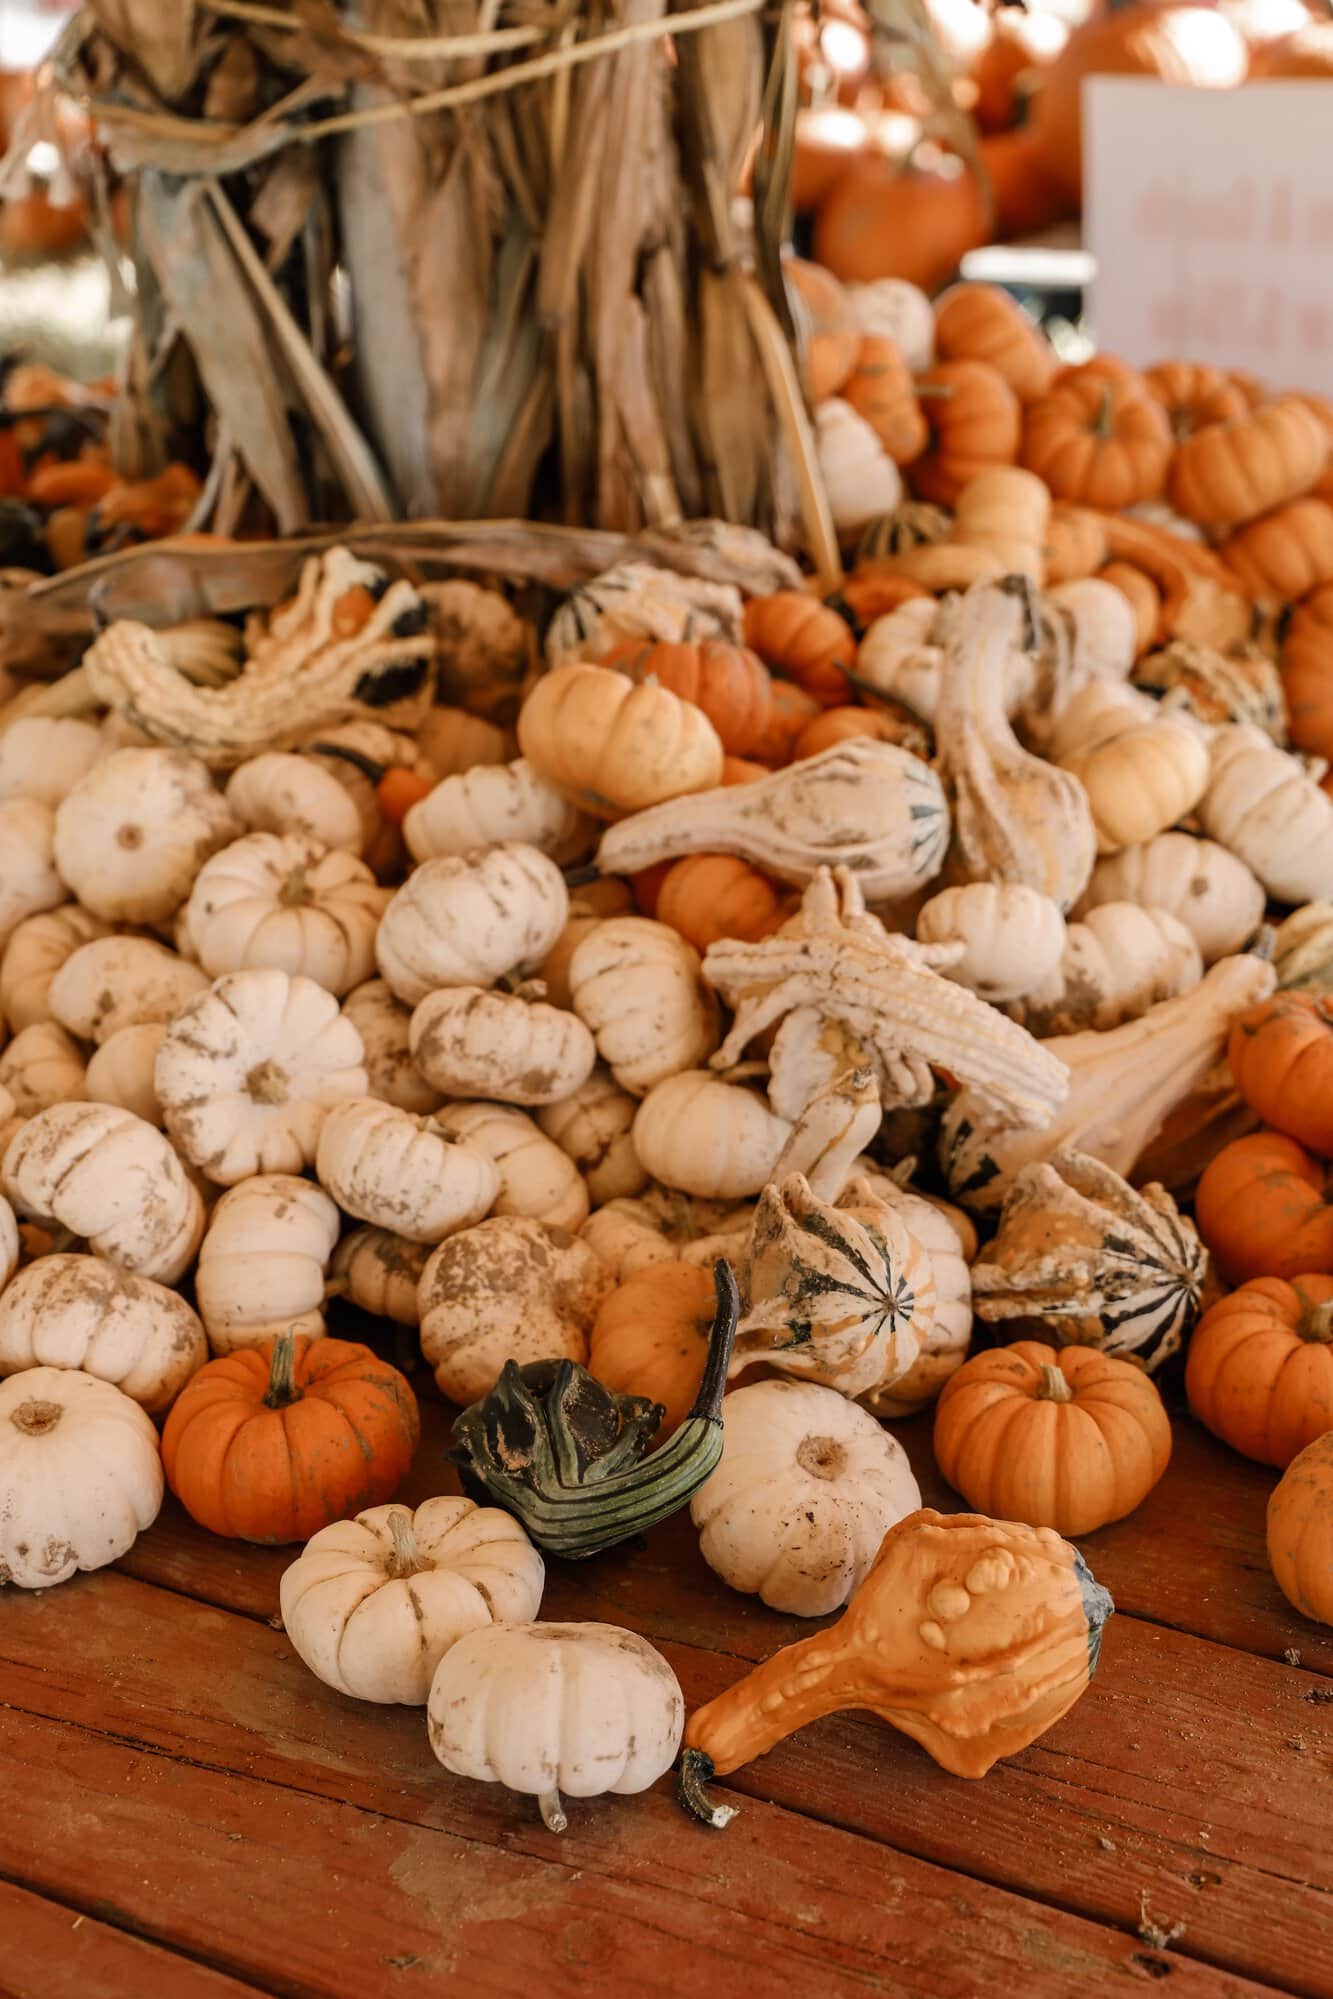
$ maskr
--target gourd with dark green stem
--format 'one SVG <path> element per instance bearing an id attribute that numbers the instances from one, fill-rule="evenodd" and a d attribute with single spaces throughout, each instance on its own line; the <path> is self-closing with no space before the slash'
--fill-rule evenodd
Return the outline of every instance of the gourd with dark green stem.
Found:
<path id="1" fill-rule="evenodd" d="M 547 1551 L 572 1558 L 586 1557 L 631 1538 L 683 1507 L 720 1461 L 723 1436 L 721 1409 L 740 1305 L 730 1265 L 720 1259 L 713 1270 L 717 1303 L 702 1382 L 687 1419 L 659 1451 L 646 1455 L 663 1416 L 662 1406 L 645 1398 L 609 1391 L 584 1368 L 568 1360 L 506 1365 L 495 1387 L 458 1417 L 447 1457 L 461 1468 L 465 1488 L 518 1516 L 534 1542 Z"/>

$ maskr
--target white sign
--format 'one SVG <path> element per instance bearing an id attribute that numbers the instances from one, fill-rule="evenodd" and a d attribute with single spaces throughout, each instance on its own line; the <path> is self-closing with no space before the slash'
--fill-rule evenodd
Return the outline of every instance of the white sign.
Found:
<path id="1" fill-rule="evenodd" d="M 1226 91 L 1181 88 L 1141 79 L 1096 77 L 1084 84 L 1085 241 L 1097 265 L 1087 311 L 1097 344 L 1138 366 L 1170 356 L 1254 372 L 1272 385 L 1333 394 L 1333 89 L 1316 80 L 1257 82 Z"/>

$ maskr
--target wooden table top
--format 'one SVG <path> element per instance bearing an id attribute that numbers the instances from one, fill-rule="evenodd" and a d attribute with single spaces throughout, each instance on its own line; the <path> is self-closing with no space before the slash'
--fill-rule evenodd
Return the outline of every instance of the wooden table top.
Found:
<path id="1" fill-rule="evenodd" d="M 0 1594 L 0 1995 L 8 1999 L 233 1999 L 244 1990 L 353 1999 L 593 1993 L 788 1999 L 867 1992 L 961 1999 L 997 1990 L 1024 1999 L 1168 1986 L 1177 1999 L 1245 1999 L 1264 1991 L 1333 1997 L 1333 1631 L 1300 1620 L 1275 1588 L 1263 1552 L 1263 1512 L 1274 1475 L 1235 1456 L 1182 1415 L 1170 1472 L 1134 1518 L 1086 1538 L 1083 1551 L 1118 1603 L 1091 1691 L 1045 1739 L 977 1784 L 951 1777 L 873 1716 L 842 1715 L 814 1724 L 726 1783 L 743 1809 L 722 1834 L 689 1823 L 665 1781 L 642 1797 L 570 1801 L 567 1833 L 547 1833 L 531 1800 L 450 1776 L 430 1754 L 422 1711 L 357 1704 L 320 1684 L 295 1656 L 278 1620 L 278 1577 L 294 1553 L 217 1540 L 194 1527 L 173 1502 L 118 1566 L 45 1592 Z M 704 1566 L 686 1515 L 633 1549 L 549 1567 L 543 1617 L 627 1623 L 661 1647 L 693 1707 L 810 1626 L 727 1590 Z M 448 1412 L 429 1400 L 408 1500 L 455 1487 L 439 1468 Z M 929 1503 L 957 1506 L 932 1468 L 928 1419 L 898 1426 Z"/>

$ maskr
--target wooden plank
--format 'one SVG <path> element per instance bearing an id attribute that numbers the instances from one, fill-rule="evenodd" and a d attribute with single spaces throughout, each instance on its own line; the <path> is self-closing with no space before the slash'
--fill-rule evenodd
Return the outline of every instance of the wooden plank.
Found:
<path id="1" fill-rule="evenodd" d="M 885 1850 L 841 1831 L 757 1805 L 728 1834 L 726 1851 L 656 1794 L 577 1810 L 561 1840 L 477 1786 L 504 1850 L 422 1824 L 145 1753 L 93 1731 L 0 1712 L 0 1782 L 17 1807 L 0 1815 L 0 1870 L 23 1871 L 37 1886 L 76 1902 L 95 1891 L 147 1936 L 194 1951 L 291 1999 L 344 1999 L 352 1991 L 433 1995 L 583 1995 L 589 1990 L 708 1999 L 742 1981 L 748 1999 L 791 1999 L 792 1993 L 910 1995 L 915 1999 L 966 1999 L 1002 1980 L 1029 1999 L 1086 1999 L 1087 1989 L 1169 1977 L 1180 1999 L 1252 1999 L 1266 1988 Z"/>
<path id="2" fill-rule="evenodd" d="M 739 1790 L 966 1874 L 1120 1927 L 1186 1925 L 1182 1951 L 1256 1980 L 1326 1999 L 1333 1993 L 1333 1757 L 1333 1708 L 1304 1698 L 1322 1687 L 1313 1676 L 1130 1619 L 1112 1621 L 1094 1689 L 1043 1742 L 975 1785 L 945 1776 L 917 1747 L 869 1717 L 837 1716 L 802 1733 L 732 1781 Z M 0 1623 L 0 1658 L 8 1700 L 18 1709 L 97 1728 L 171 1754 L 484 1841 L 545 1853 L 551 1850 L 528 1805 L 441 1773 L 428 1753 L 419 1714 L 349 1702 L 310 1677 L 280 1632 L 106 1572 L 52 1592 L 13 1599 Z M 575 1811 L 597 1866 L 653 1881 L 661 1868 L 718 1867 L 726 1879 L 693 1885 L 706 1900 L 730 1894 L 732 1828 L 700 1850 L 693 1830 L 663 1802 L 642 1845 L 638 1809 L 611 1802 Z M 673 1643 L 662 1644 L 692 1706 L 737 1677 L 742 1662 Z M 599 1611 L 641 1625 L 636 1606 L 624 1596 Z"/>
<path id="3" fill-rule="evenodd" d="M 153 1999 L 239 1999 L 259 1989 L 162 1949 L 77 1910 L 55 1903 L 11 1882 L 0 1880 L 0 1999 L 142 1999 L 151 1992 Z"/>

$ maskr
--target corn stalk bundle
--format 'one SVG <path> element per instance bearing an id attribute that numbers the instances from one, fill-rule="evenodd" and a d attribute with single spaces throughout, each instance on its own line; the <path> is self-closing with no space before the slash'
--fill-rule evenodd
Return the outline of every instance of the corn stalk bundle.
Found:
<path id="1" fill-rule="evenodd" d="M 193 526 L 225 531 L 266 520 L 284 536 L 330 521 L 524 516 L 631 533 L 705 514 L 759 527 L 785 546 L 803 537 L 821 565 L 837 561 L 814 461 L 781 268 L 796 95 L 789 0 L 761 14 L 765 1 L 505 0 L 90 0 L 57 51 L 61 78 L 99 120 L 116 167 L 135 176 L 136 327 L 117 444 L 122 463 L 148 470 L 183 443 L 213 468 Z M 757 130 L 752 221 L 733 198 Z"/>

